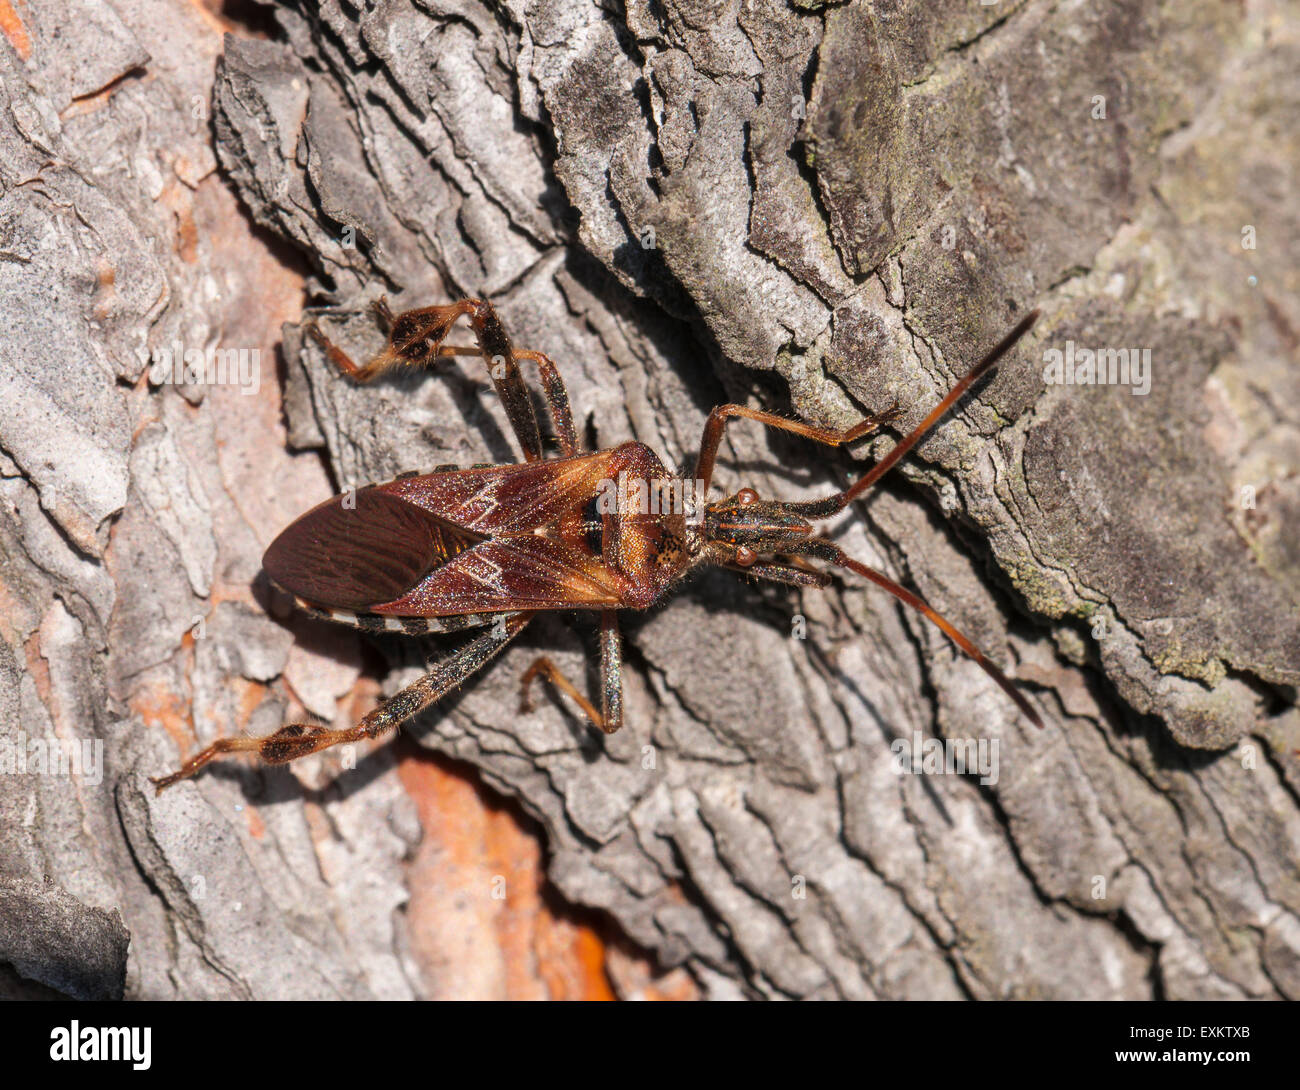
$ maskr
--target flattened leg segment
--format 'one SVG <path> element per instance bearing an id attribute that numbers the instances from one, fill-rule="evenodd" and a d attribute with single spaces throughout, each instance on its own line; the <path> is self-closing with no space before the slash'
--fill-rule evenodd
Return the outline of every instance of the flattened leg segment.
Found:
<path id="1" fill-rule="evenodd" d="M 523 450 L 527 462 L 542 460 L 542 443 L 536 416 L 514 352 L 503 326 L 491 304 L 480 300 L 465 300 L 455 306 L 472 306 L 471 321 L 484 358 L 488 365 L 490 377 Z"/>
<path id="2" fill-rule="evenodd" d="M 175 773 L 152 780 L 158 792 L 194 774 L 214 759 L 228 753 L 255 752 L 266 764 L 281 764 L 341 744 L 375 738 L 411 718 L 457 687 L 499 653 L 519 634 L 532 618 L 532 613 L 506 614 L 487 631 L 463 647 L 454 655 L 436 665 L 428 674 L 387 700 L 350 729 L 336 730 L 313 724 L 287 724 L 266 738 L 233 738 L 219 739 L 190 759 Z"/>
<path id="3" fill-rule="evenodd" d="M 555 427 L 562 457 L 567 457 L 580 453 L 567 389 L 554 363 L 542 353 L 532 351 L 516 350 L 515 358 L 532 360 L 538 367 L 543 393 Z"/>
<path id="4" fill-rule="evenodd" d="M 616 732 L 623 724 L 623 709 L 621 672 L 623 661 L 617 610 L 607 610 L 601 613 L 600 656 L 603 713 L 605 721 L 602 728 L 608 733 Z"/>
<path id="5" fill-rule="evenodd" d="M 314 323 L 307 326 L 307 332 L 321 345 L 335 365 L 358 382 L 368 382 L 384 372 L 397 367 L 427 367 L 444 354 L 460 354 L 459 348 L 443 353 L 442 345 L 455 322 L 462 316 L 469 317 L 492 383 L 503 404 L 510 424 L 529 462 L 541 460 L 542 444 L 536 416 L 513 349 L 503 326 L 492 305 L 480 299 L 464 299 L 456 303 L 409 310 L 393 316 L 383 302 L 379 312 L 389 325 L 388 346 L 364 366 L 359 366 L 323 335 Z"/>

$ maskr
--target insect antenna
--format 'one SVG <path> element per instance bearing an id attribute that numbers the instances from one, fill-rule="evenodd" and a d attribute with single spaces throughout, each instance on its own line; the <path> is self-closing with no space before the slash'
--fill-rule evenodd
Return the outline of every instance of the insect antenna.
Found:
<path id="1" fill-rule="evenodd" d="M 861 575 L 925 616 L 939 628 L 959 647 L 980 665 L 1036 727 L 1042 729 L 1044 725 L 1040 716 L 999 668 L 985 657 L 971 641 L 946 619 L 920 598 L 880 572 L 848 556 L 840 547 L 829 541 L 819 539 L 809 542 L 801 552 L 805 555 L 818 558 Z"/>

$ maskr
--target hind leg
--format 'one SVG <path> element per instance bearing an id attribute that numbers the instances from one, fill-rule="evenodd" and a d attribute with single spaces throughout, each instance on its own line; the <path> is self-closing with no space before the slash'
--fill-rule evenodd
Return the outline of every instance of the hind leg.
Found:
<path id="1" fill-rule="evenodd" d="M 541 438 L 533 406 L 518 365 L 520 360 L 530 360 L 538 366 L 544 394 L 564 457 L 577 452 L 577 443 L 567 391 L 552 360 L 538 352 L 514 350 L 492 304 L 482 300 L 465 299 L 453 304 L 414 309 L 393 315 L 384 299 L 375 304 L 375 310 L 388 329 L 388 345 L 368 363 L 360 366 L 324 336 L 314 322 L 306 326 L 307 333 L 321 345 L 335 366 L 358 382 L 367 382 L 396 367 L 430 367 L 437 359 L 457 355 L 480 355 L 486 361 L 490 377 L 528 462 L 542 460 Z M 443 343 L 455 321 L 468 315 L 479 343 L 477 348 Z"/>
<path id="2" fill-rule="evenodd" d="M 193 775 L 212 760 L 229 753 L 254 752 L 266 764 L 282 764 L 336 745 L 374 738 L 397 727 L 457 687 L 499 653 L 531 621 L 532 613 L 515 613 L 504 617 L 504 624 L 492 628 L 434 667 L 431 672 L 387 700 L 350 729 L 336 730 L 313 724 L 288 724 L 265 738 L 240 737 L 219 739 L 185 762 L 179 770 L 167 776 L 152 779 L 157 792 Z"/>

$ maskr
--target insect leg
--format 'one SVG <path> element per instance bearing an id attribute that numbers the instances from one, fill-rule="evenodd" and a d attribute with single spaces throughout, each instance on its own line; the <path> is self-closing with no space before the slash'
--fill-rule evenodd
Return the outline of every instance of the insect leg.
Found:
<path id="1" fill-rule="evenodd" d="M 263 762 L 270 764 L 285 763 L 339 744 L 371 739 L 399 726 L 457 687 L 499 653 L 532 619 L 532 612 L 506 614 L 501 625 L 496 625 L 460 649 L 457 653 L 435 665 L 431 672 L 387 700 L 350 729 L 336 730 L 313 724 L 288 724 L 263 739 L 242 737 L 219 739 L 183 764 L 177 772 L 152 780 L 158 791 L 192 775 L 215 758 L 231 752 L 256 752 Z"/>
<path id="2" fill-rule="evenodd" d="M 543 676 L 558 689 L 567 695 L 577 704 L 592 723 L 601 729 L 605 729 L 603 719 L 600 713 L 594 706 L 563 674 L 548 656 L 543 655 L 538 657 L 521 677 L 520 686 L 521 692 L 519 710 L 522 715 L 532 711 L 534 706 L 529 695 L 532 683 L 538 676 Z"/>
<path id="3" fill-rule="evenodd" d="M 841 445 L 865 436 L 882 425 L 891 422 L 901 414 L 896 406 L 878 417 L 868 417 L 852 428 L 842 431 L 821 428 L 772 413 L 752 409 L 736 404 L 726 404 L 713 409 L 706 423 L 696 467 L 696 479 L 704 482 L 703 486 L 706 491 L 711 480 L 719 447 L 728 420 L 737 417 L 754 420 L 767 426 L 801 435 L 829 445 Z"/>
<path id="4" fill-rule="evenodd" d="M 837 545 L 827 540 L 814 538 L 804 543 L 800 550 L 803 555 L 826 561 L 863 576 L 930 620 L 963 651 L 974 660 L 1011 699 L 1029 720 L 1041 730 L 1044 725 L 1039 714 L 1000 669 L 985 657 L 969 638 L 919 597 L 878 571 L 850 557 Z"/>
<path id="5" fill-rule="evenodd" d="M 1032 310 L 1009 333 L 958 381 L 934 409 L 874 466 L 848 489 L 822 500 L 787 505 L 788 512 L 810 518 L 826 518 L 842 510 L 866 491 L 915 446 L 938 421 L 959 401 L 975 382 L 988 373 L 996 364 L 1034 325 L 1040 315 L 1040 310 Z M 707 485 L 711 478 L 720 441 L 727 419 L 740 416 L 758 420 L 766 425 L 797 433 L 831 445 L 838 445 L 856 439 L 898 415 L 897 405 L 880 418 L 868 418 L 854 428 L 841 432 L 811 427 L 772 414 L 759 412 L 735 405 L 726 405 L 714 410 L 707 421 L 695 477 Z"/>
<path id="6" fill-rule="evenodd" d="M 760 579 L 796 586 L 824 588 L 830 585 L 832 581 L 831 577 L 823 572 L 804 568 L 800 566 L 777 563 L 761 564 L 745 566 L 732 564 L 723 566 L 738 573 Z"/>
<path id="7" fill-rule="evenodd" d="M 395 367 L 428 367 L 440 356 L 462 354 L 464 350 L 453 345 L 447 353 L 441 351 L 443 343 L 455 322 L 462 316 L 469 317 L 492 383 L 505 408 L 507 417 L 528 462 L 537 461 L 542 457 L 541 437 L 533 407 L 509 339 L 492 305 L 484 300 L 464 299 L 452 304 L 413 309 L 393 316 L 382 301 L 376 308 L 388 326 L 388 345 L 364 366 L 358 366 L 341 350 L 330 342 L 313 322 L 305 328 L 342 371 L 359 382 L 367 382 Z"/>
<path id="8" fill-rule="evenodd" d="M 874 467 L 850 488 L 828 500 L 790 506 L 790 510 L 808 517 L 826 517 L 842 509 L 868 489 L 916 444 L 937 421 L 1031 329 L 1041 313 L 1034 309 L 957 383 L 925 419 Z M 853 428 L 840 432 L 810 426 L 772 414 L 749 409 L 738 405 L 724 405 L 713 410 L 706 424 L 695 477 L 705 482 L 706 489 L 711 479 L 718 449 L 727 420 L 732 417 L 746 417 L 779 429 L 796 433 L 830 445 L 840 445 L 860 437 L 898 416 L 897 406 L 879 418 L 868 418 Z"/>
<path id="9" fill-rule="evenodd" d="M 617 731 L 623 724 L 622 678 L 621 674 L 623 662 L 621 637 L 617 610 L 606 610 L 601 613 L 600 656 L 602 703 L 604 714 L 604 729 L 608 734 Z"/>
<path id="10" fill-rule="evenodd" d="M 580 453 L 567 389 L 554 363 L 545 354 L 527 350 L 517 350 L 514 354 L 517 360 L 532 360 L 538 366 L 543 395 L 547 403 L 557 435 L 562 456 L 566 457 Z"/>
<path id="11" fill-rule="evenodd" d="M 555 427 L 562 457 L 567 457 L 580 452 L 567 389 L 553 361 L 542 353 L 529 350 L 514 350 L 515 360 L 529 360 L 537 364 L 543 393 Z M 480 350 L 474 347 L 443 344 L 439 346 L 437 355 L 441 357 L 460 355 L 480 355 Z"/>
<path id="12" fill-rule="evenodd" d="M 602 710 L 598 712 L 595 707 L 546 655 L 539 656 L 521 678 L 520 713 L 532 711 L 529 689 L 536 678 L 542 676 L 576 703 L 594 726 L 607 733 L 615 733 L 623 724 L 621 673 L 622 660 L 621 643 L 616 610 L 604 610 L 601 616 L 600 652 L 602 695 Z"/>

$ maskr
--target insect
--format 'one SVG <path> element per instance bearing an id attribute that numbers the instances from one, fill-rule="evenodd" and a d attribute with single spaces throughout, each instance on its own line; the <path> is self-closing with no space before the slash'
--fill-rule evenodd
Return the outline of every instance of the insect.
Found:
<path id="1" fill-rule="evenodd" d="M 483 630 L 458 651 L 346 730 L 294 722 L 263 738 L 217 739 L 170 775 L 153 780 L 160 792 L 228 752 L 254 751 L 267 764 L 283 763 L 344 743 L 376 738 L 427 708 L 502 652 L 541 610 L 598 611 L 601 703 L 598 710 L 543 654 L 521 678 L 521 704 L 527 709 L 529 685 L 541 676 L 567 695 L 596 727 L 611 734 L 623 724 L 619 610 L 649 608 L 690 570 L 712 564 L 798 587 L 827 587 L 832 576 L 809 561 L 847 569 L 875 583 L 930 619 L 989 674 L 1036 727 L 1043 722 L 1024 696 L 967 638 L 914 594 L 816 534 L 813 523 L 838 513 L 873 486 L 1031 327 L 1040 313 L 1033 310 L 956 385 L 913 431 L 848 489 L 811 502 L 764 501 L 749 487 L 710 504 L 706 498 L 727 421 L 743 418 L 834 446 L 851 443 L 897 417 L 896 409 L 843 431 L 829 430 L 731 403 L 714 409 L 706 422 L 693 480 L 672 473 L 646 445 L 631 441 L 598 453 L 580 450 L 566 389 L 552 360 L 538 352 L 514 350 L 492 304 L 476 298 L 394 314 L 382 299 L 374 307 L 389 336 L 384 351 L 360 367 L 312 325 L 307 329 L 343 373 L 363 384 L 394 368 L 431 366 L 443 357 L 481 354 L 525 458 L 524 463 L 464 468 L 445 466 L 423 475 L 408 475 L 326 501 L 297 519 L 273 541 L 262 560 L 265 572 L 311 614 L 373 632 L 423 633 Z M 540 428 L 519 365 L 534 363 L 560 448 L 559 458 L 544 459 Z M 444 344 L 455 322 L 469 318 L 478 347 Z"/>

